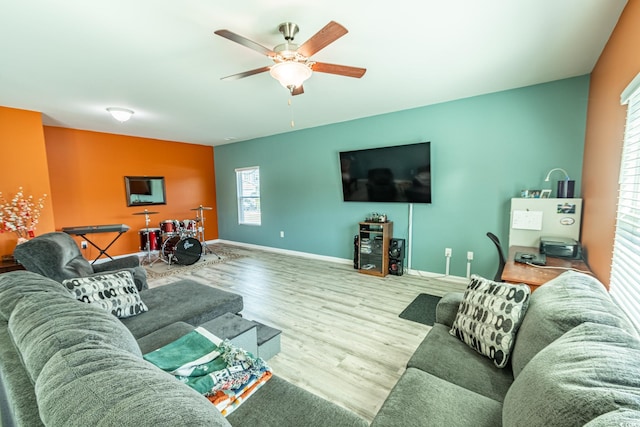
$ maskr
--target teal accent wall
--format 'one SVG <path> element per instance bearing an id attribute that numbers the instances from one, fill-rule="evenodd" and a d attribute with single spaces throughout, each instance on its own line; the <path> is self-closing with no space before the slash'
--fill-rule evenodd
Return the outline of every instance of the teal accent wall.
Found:
<path id="1" fill-rule="evenodd" d="M 506 251 L 508 242 L 510 198 L 519 196 L 522 189 L 555 189 L 555 182 L 544 183 L 547 172 L 554 167 L 564 168 L 576 182 L 576 197 L 580 192 L 589 82 L 589 75 L 329 125 L 215 147 L 215 164 L 219 235 L 221 239 L 348 259 L 352 258 L 354 236 L 357 232 L 357 223 L 373 212 L 386 213 L 394 225 L 394 237 L 408 239 L 410 208 L 408 204 L 361 202 L 343 202 L 341 178 L 338 155 L 340 151 L 431 141 L 433 203 L 428 205 L 413 204 L 411 268 L 436 273 L 445 273 L 444 248 L 452 248 L 451 275 L 466 276 L 466 251 L 475 252 L 471 272 L 492 278 L 497 267 L 497 252 L 485 233 L 490 231 L 498 235 Z M 238 225 L 235 168 L 259 166 L 261 175 L 262 226 Z"/>

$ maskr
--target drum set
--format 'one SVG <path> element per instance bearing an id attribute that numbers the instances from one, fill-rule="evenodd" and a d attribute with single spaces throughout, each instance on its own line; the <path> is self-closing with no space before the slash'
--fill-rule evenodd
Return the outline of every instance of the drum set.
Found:
<path id="1" fill-rule="evenodd" d="M 186 219 L 182 221 L 170 219 L 159 222 L 159 228 L 149 227 L 151 221 L 150 216 L 160 213 L 146 210 L 132 214 L 135 215 L 145 215 L 145 228 L 139 230 L 140 244 L 140 250 L 145 251 L 146 255 L 143 261 L 151 265 L 160 260 L 168 264 L 190 265 L 196 263 L 205 253 L 212 253 L 205 240 L 205 221 L 204 212 L 213 208 L 201 206 L 190 210 L 198 212 L 195 219 Z"/>

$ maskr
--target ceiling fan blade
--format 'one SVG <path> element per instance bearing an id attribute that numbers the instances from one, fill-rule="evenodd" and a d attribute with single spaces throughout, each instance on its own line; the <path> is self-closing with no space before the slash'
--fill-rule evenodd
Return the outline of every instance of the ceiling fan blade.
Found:
<path id="1" fill-rule="evenodd" d="M 345 76 L 349 77 L 360 78 L 365 74 L 366 70 L 365 68 L 354 67 L 320 62 L 316 62 L 312 66 L 313 71 L 333 74 Z"/>
<path id="2" fill-rule="evenodd" d="M 299 95 L 304 93 L 304 90 L 303 85 L 301 85 L 296 87 L 295 87 L 291 93 L 292 97 L 293 96 Z"/>
<path id="3" fill-rule="evenodd" d="M 276 53 L 269 49 L 251 40 L 230 31 L 225 29 L 215 31 L 214 34 L 221 36 L 251 49 L 269 57 L 275 57 Z"/>
<path id="4" fill-rule="evenodd" d="M 339 38 L 348 33 L 347 29 L 334 21 L 328 22 L 328 24 L 300 46 L 297 51 L 308 58 Z"/>
<path id="5" fill-rule="evenodd" d="M 270 70 L 270 66 L 267 66 L 255 69 L 232 75 L 221 78 L 221 80 L 236 80 L 257 74 L 268 71 Z"/>

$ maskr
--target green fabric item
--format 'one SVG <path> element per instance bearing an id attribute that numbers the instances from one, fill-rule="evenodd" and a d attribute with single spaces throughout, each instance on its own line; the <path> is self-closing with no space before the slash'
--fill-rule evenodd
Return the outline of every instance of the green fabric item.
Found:
<path id="1" fill-rule="evenodd" d="M 449 327 L 441 324 L 436 323 L 416 350 L 406 365 L 412 368 L 416 368 L 454 384 L 497 401 L 502 402 L 513 380 L 511 369 L 501 369 L 496 367 L 489 358 L 482 355 L 449 333 Z"/>
<path id="2" fill-rule="evenodd" d="M 206 395 L 214 391 L 231 388 L 238 389 L 243 384 L 247 384 L 250 376 L 260 378 L 265 372 L 270 370 L 263 360 L 255 357 L 244 350 L 235 348 L 229 341 L 224 341 L 203 328 L 199 327 L 174 341 L 150 353 L 144 355 L 144 359 L 166 372 L 172 375 L 185 384 L 202 394 Z"/>
<path id="3" fill-rule="evenodd" d="M 349 411 L 290 383 L 275 375 L 270 379 L 257 392 L 226 418 L 234 426 L 261 427 L 307 427 L 324 426 L 347 427 L 367 427 L 368 423 L 364 419 Z"/>
<path id="4" fill-rule="evenodd" d="M 42 419 L 47 426 L 91 427 L 192 426 L 230 426 L 213 404 L 193 390 L 136 356 L 104 343 L 92 341 L 75 345 L 57 352 L 44 367 L 36 383 L 35 390 Z"/>
<path id="5" fill-rule="evenodd" d="M 568 271 L 545 284 L 532 293 L 528 309 L 517 336 L 512 355 L 512 365 L 514 377 L 518 376 L 521 371 L 536 354 L 552 342 L 574 327 L 586 322 L 591 322 L 620 327 L 628 331 L 636 331 L 619 307 L 612 301 L 605 288 L 597 279 L 585 274 Z"/>
<path id="6" fill-rule="evenodd" d="M 137 339 L 138 344 L 142 353 L 145 354 L 157 349 L 187 334 L 193 330 L 195 327 L 185 322 L 176 322 Z"/>
<path id="7" fill-rule="evenodd" d="M 408 368 L 395 386 L 372 422 L 371 427 L 399 426 L 406 427 L 445 427 L 501 427 L 501 419 L 502 407 L 501 403 L 458 386 L 414 368 Z"/>
<path id="8" fill-rule="evenodd" d="M 576 327 L 539 352 L 527 365 L 515 380 L 504 401 L 503 422 L 505 426 L 552 427 L 582 426 L 603 414 L 623 410 L 636 412 L 635 421 L 631 425 L 640 425 L 640 346 L 640 339 L 617 327 L 592 323 L 585 323 Z"/>
<path id="9" fill-rule="evenodd" d="M 8 323 L 9 330 L 31 379 L 35 382 L 43 367 L 54 354 L 61 350 L 81 342 L 98 341 L 115 346 L 140 358 L 142 356 L 136 341 L 130 333 L 119 321 L 116 317 L 97 307 L 58 295 L 32 295 L 16 304 Z"/>

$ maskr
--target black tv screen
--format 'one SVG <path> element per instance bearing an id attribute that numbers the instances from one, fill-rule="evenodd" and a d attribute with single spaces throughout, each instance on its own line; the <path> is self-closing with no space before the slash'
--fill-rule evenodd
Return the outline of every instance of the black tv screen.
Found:
<path id="1" fill-rule="evenodd" d="M 431 170 L 430 142 L 339 152 L 344 201 L 369 202 L 431 203 Z"/>

